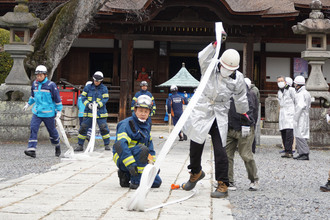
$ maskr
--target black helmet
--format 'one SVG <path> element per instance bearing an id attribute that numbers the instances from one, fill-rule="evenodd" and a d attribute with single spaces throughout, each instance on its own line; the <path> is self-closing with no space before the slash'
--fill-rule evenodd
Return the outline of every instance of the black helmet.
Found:
<path id="1" fill-rule="evenodd" d="M 143 81 L 140 83 L 140 87 L 144 86 L 148 86 L 148 85 L 147 81 Z"/>
<path id="2" fill-rule="evenodd" d="M 151 110 L 152 108 L 152 99 L 147 95 L 140 95 L 137 99 L 137 100 L 134 107 L 136 108 L 139 107 L 143 108 L 147 108 Z"/>

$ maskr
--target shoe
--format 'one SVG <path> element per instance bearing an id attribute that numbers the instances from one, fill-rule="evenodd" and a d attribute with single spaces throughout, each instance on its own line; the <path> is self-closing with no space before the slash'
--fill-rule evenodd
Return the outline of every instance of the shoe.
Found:
<path id="1" fill-rule="evenodd" d="M 180 137 L 179 141 L 183 141 L 183 139 L 184 138 Z"/>
<path id="2" fill-rule="evenodd" d="M 24 153 L 28 156 L 33 157 L 31 158 L 36 158 L 36 154 L 35 150 L 25 150 Z"/>
<path id="3" fill-rule="evenodd" d="M 117 173 L 118 173 L 119 180 L 121 188 L 122 187 L 130 187 L 130 185 L 129 180 L 130 180 L 128 175 L 124 172 L 119 169 Z"/>
<path id="4" fill-rule="evenodd" d="M 309 155 L 307 154 L 300 154 L 302 155 L 298 155 L 297 157 L 294 157 L 294 159 L 301 160 L 309 160 Z"/>
<path id="5" fill-rule="evenodd" d="M 279 151 L 280 155 L 282 153 L 285 153 L 285 150 L 283 150 Z"/>
<path id="6" fill-rule="evenodd" d="M 61 155 L 61 151 L 60 146 L 56 146 L 55 149 L 55 156 L 58 157 Z"/>
<path id="7" fill-rule="evenodd" d="M 184 141 L 187 141 L 187 135 L 183 134 L 184 138 L 183 136 Z"/>
<path id="8" fill-rule="evenodd" d="M 105 150 L 110 151 L 111 150 L 109 146 L 110 145 L 105 145 Z"/>
<path id="9" fill-rule="evenodd" d="M 218 185 L 217 189 L 213 192 L 211 193 L 211 197 L 214 198 L 224 198 L 228 196 L 228 189 L 227 185 L 223 182 L 222 181 L 218 181 Z"/>
<path id="10" fill-rule="evenodd" d="M 283 154 L 281 157 L 284 158 L 292 158 L 293 157 L 292 154 L 288 153 Z"/>
<path id="11" fill-rule="evenodd" d="M 76 151 L 83 151 L 83 146 L 78 144 L 78 146 L 73 150 Z"/>
<path id="12" fill-rule="evenodd" d="M 181 188 L 187 191 L 190 191 L 191 190 L 196 186 L 197 182 L 205 177 L 205 173 L 201 170 L 199 173 L 195 174 L 194 174 L 190 172 L 190 178 L 188 182 L 182 184 Z"/>
<path id="13" fill-rule="evenodd" d="M 249 191 L 257 191 L 259 189 L 259 185 L 258 181 L 254 181 L 256 182 L 251 182 L 250 184 Z"/>
<path id="14" fill-rule="evenodd" d="M 330 181 L 328 181 L 324 186 L 320 186 L 320 190 L 324 192 L 330 192 Z"/>
<path id="15" fill-rule="evenodd" d="M 136 189 L 140 186 L 137 184 L 136 184 L 130 183 L 129 188 L 132 189 Z"/>
<path id="16" fill-rule="evenodd" d="M 232 191 L 236 191 L 237 189 L 237 188 L 233 182 L 230 182 L 228 188 L 228 190 Z"/>

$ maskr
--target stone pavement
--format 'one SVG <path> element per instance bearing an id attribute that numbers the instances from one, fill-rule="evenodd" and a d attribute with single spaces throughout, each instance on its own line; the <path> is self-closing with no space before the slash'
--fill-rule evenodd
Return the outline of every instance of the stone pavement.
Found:
<path id="1" fill-rule="evenodd" d="M 52 167 L 50 171 L 42 174 L 30 174 L 17 179 L 0 182 L 0 219 L 127 219 L 190 219 L 232 219 L 231 206 L 227 199 L 212 199 L 209 194 L 215 189 L 212 185 L 214 180 L 213 171 L 213 153 L 210 146 L 210 139 L 208 139 L 204 149 L 202 164 L 206 177 L 197 184 L 197 194 L 187 200 L 150 211 L 144 212 L 128 211 L 125 206 L 135 191 L 120 187 L 117 175 L 117 168 L 112 160 L 112 152 L 101 151 L 93 153 L 89 158 L 82 160 L 68 160 L 62 159 L 61 163 Z M 162 165 L 160 175 L 163 181 L 161 187 L 157 189 L 151 189 L 145 200 L 145 208 L 150 208 L 160 204 L 180 199 L 190 195 L 194 192 L 185 191 L 181 189 L 171 190 L 171 184 L 181 184 L 189 178 L 187 167 L 189 160 L 189 141 L 179 142 L 178 137 Z M 167 131 L 155 129 L 152 134 L 157 155 L 169 134 Z"/>

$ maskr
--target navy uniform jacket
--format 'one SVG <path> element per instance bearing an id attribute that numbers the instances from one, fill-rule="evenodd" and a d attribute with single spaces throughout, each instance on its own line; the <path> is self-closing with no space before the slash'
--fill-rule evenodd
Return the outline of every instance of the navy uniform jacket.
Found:
<path id="1" fill-rule="evenodd" d="M 142 90 L 142 88 L 140 91 L 136 92 L 136 93 L 132 100 L 131 106 L 131 110 L 132 112 L 134 111 L 134 107 L 135 103 L 136 102 L 138 97 L 141 95 L 147 95 L 151 98 L 153 105 L 152 112 L 151 110 L 150 116 L 156 115 L 155 114 L 156 110 L 156 106 L 154 98 L 150 92 L 146 90 Z"/>
<path id="2" fill-rule="evenodd" d="M 113 147 L 113 159 L 116 164 L 122 161 L 127 168 L 130 165 L 137 166 L 136 160 L 133 156 L 136 152 L 140 150 L 139 144 L 144 144 L 149 150 L 149 154 L 153 157 L 153 161 L 155 161 L 155 153 L 151 135 L 150 133 L 151 129 L 151 120 L 148 120 L 144 123 L 140 122 L 133 111 L 133 115 L 119 122 L 117 126 L 116 133 L 116 138 L 115 143 L 120 142 L 122 152 L 117 153 L 115 147 Z M 135 133 L 131 128 L 128 121 L 133 121 L 135 128 Z"/>
<path id="3" fill-rule="evenodd" d="M 88 104 L 93 102 L 95 100 L 98 105 L 97 118 L 104 118 L 108 117 L 107 109 L 106 108 L 106 104 L 109 98 L 108 90 L 106 86 L 101 83 L 99 86 L 95 86 L 94 82 L 91 84 L 87 85 L 84 89 L 81 95 L 81 98 L 83 103 L 86 107 L 84 113 L 84 117 L 93 117 L 92 114 L 92 110 L 88 108 Z"/>
<path id="4" fill-rule="evenodd" d="M 183 104 L 187 104 L 187 99 L 183 97 L 176 92 L 174 92 L 169 98 L 167 104 L 168 113 L 172 115 L 173 117 L 176 116 L 180 117 L 182 115 L 183 111 Z"/>
<path id="5" fill-rule="evenodd" d="M 51 81 L 49 81 L 47 77 L 41 82 L 39 82 L 36 80 L 32 83 L 31 92 L 31 96 L 29 99 L 28 104 L 30 105 L 34 104 L 33 108 L 32 109 L 33 114 L 34 114 L 39 117 L 54 117 L 55 115 L 55 111 L 61 111 L 63 107 L 60 96 L 59 91 L 55 83 Z"/>

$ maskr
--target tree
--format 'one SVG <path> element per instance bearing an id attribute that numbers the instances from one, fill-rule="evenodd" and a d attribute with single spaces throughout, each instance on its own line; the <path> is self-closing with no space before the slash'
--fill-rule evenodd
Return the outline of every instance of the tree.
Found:
<path id="1" fill-rule="evenodd" d="M 107 8 L 115 8 L 119 5 L 127 10 L 127 15 L 131 14 L 135 14 L 137 19 L 138 18 L 145 14 L 145 9 L 131 10 L 126 8 L 139 8 L 137 6 L 143 6 L 148 0 L 137 1 L 135 0 L 69 0 L 66 2 L 59 5 L 41 22 L 41 26 L 36 30 L 31 39 L 30 44 L 34 46 L 34 51 L 28 58 L 25 63 L 26 70 L 29 74 L 34 70 L 36 66 L 42 64 L 48 67 L 49 72 L 47 77 L 51 79 L 55 70 L 62 59 L 69 51 L 74 41 L 87 26 L 102 6 L 106 5 Z"/>

